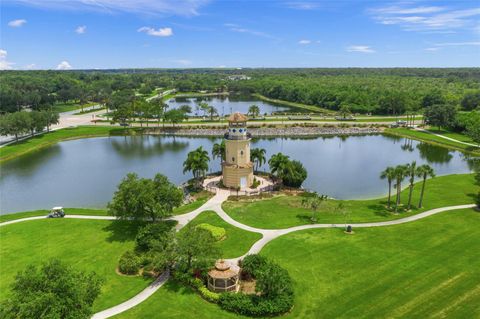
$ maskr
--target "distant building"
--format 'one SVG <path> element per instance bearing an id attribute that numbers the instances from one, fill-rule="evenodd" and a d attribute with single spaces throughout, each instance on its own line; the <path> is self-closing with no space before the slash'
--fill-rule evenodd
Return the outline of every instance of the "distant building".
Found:
<path id="1" fill-rule="evenodd" d="M 250 159 L 250 146 L 251 134 L 247 132 L 247 117 L 239 112 L 231 114 L 228 120 L 229 124 L 228 131 L 224 136 L 225 140 L 225 160 L 222 164 L 223 183 L 226 187 L 243 189 L 251 186 L 253 182 L 253 164 Z"/>
<path id="2" fill-rule="evenodd" d="M 228 75 L 228 80 L 234 81 L 245 80 L 250 80 L 251 78 L 251 77 L 244 75 L 230 75 L 229 77 Z"/>

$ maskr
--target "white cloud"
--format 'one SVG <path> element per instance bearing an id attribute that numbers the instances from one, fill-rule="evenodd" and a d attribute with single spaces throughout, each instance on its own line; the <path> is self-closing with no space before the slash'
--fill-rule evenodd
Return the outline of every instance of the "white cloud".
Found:
<path id="1" fill-rule="evenodd" d="M 317 2 L 296 1 L 295 1 L 285 2 L 285 6 L 292 9 L 303 10 L 312 10 L 316 9 L 320 7 L 320 4 Z"/>
<path id="2" fill-rule="evenodd" d="M 192 64 L 192 61 L 187 59 L 175 59 L 171 61 L 177 64 L 179 64 L 183 66 L 187 66 Z"/>
<path id="3" fill-rule="evenodd" d="M 424 51 L 434 52 L 439 50 L 441 48 L 435 47 L 428 47 L 430 48 L 425 48 Z"/>
<path id="4" fill-rule="evenodd" d="M 6 50 L 2 49 L 0 49 L 0 70 L 8 70 L 14 68 L 11 66 L 15 64 L 7 60 L 7 56 L 8 54 Z"/>
<path id="5" fill-rule="evenodd" d="M 156 29 L 149 27 L 145 27 L 145 26 L 138 29 L 137 32 L 144 32 L 149 35 L 153 36 L 164 37 L 168 37 L 173 35 L 173 30 L 170 28 L 169 27 Z"/>
<path id="6" fill-rule="evenodd" d="M 447 7 L 429 6 L 404 6 L 390 6 L 372 9 L 369 12 L 375 20 L 382 24 L 389 25 L 398 25 L 408 31 L 412 31 L 452 33 L 456 29 L 475 29 L 475 23 L 479 20 L 475 18 L 480 15 L 480 7 L 460 10 L 453 10 Z"/>
<path id="7" fill-rule="evenodd" d="M 374 53 L 375 51 L 370 46 L 362 45 L 351 45 L 353 46 L 349 46 L 345 49 L 349 52 L 353 52 L 368 53 Z"/>
<path id="8" fill-rule="evenodd" d="M 63 61 L 57 65 L 56 69 L 59 70 L 67 70 L 72 69 L 72 67 L 68 61 Z"/>
<path id="9" fill-rule="evenodd" d="M 26 21 L 28 20 L 22 19 L 15 19 L 17 20 L 13 20 L 9 22 L 8 21 L 8 26 L 13 27 L 21 27 L 28 22 Z"/>
<path id="10" fill-rule="evenodd" d="M 297 43 L 303 45 L 311 44 L 313 42 L 310 40 L 302 39 L 304 40 L 301 40 Z"/>
<path id="11" fill-rule="evenodd" d="M 75 30 L 76 33 L 79 34 L 84 34 L 86 31 L 87 27 L 84 25 L 80 26 L 78 26 Z"/>
<path id="12" fill-rule="evenodd" d="M 227 23 L 223 25 L 227 27 L 228 27 L 230 31 L 234 32 L 241 33 L 249 34 L 254 36 L 267 38 L 272 39 L 277 39 L 278 41 L 278 38 L 267 33 L 250 29 L 244 28 L 236 24 L 231 23 Z"/>
<path id="13" fill-rule="evenodd" d="M 35 63 L 30 64 L 26 65 L 25 64 L 24 69 L 29 70 L 35 69 L 37 67 Z"/>
<path id="14" fill-rule="evenodd" d="M 162 14 L 188 16 L 198 15 L 199 8 L 209 3 L 211 0 L 189 0 L 185 1 L 171 0 L 3 0 L 3 2 L 10 2 L 29 6 L 61 10 L 83 11 L 87 10 L 107 13 L 126 12 L 140 14 L 155 15 Z"/>

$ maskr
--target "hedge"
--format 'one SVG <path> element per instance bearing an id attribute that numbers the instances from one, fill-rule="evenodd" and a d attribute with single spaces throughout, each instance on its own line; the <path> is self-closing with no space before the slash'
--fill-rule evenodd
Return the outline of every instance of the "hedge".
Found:
<path id="1" fill-rule="evenodd" d="M 209 231 L 216 241 L 219 241 L 225 238 L 226 236 L 226 231 L 224 228 L 211 225 L 212 224 L 204 223 L 200 223 L 202 224 L 198 224 L 196 227 Z"/>

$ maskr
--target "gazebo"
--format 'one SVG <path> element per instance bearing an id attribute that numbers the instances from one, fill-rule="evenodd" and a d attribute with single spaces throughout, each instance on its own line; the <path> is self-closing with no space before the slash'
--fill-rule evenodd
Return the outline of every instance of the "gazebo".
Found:
<path id="1" fill-rule="evenodd" d="M 208 273 L 208 290 L 215 292 L 223 292 L 238 291 L 239 285 L 239 276 L 240 268 L 235 265 L 231 265 L 227 262 L 223 260 L 218 260 L 215 264 L 215 268 L 211 269 Z"/>

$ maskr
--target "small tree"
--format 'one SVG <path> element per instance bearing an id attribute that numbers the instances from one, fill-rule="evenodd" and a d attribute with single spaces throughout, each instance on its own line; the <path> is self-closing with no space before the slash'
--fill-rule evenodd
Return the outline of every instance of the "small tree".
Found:
<path id="1" fill-rule="evenodd" d="M 456 109 L 454 106 L 447 104 L 437 104 L 435 105 L 431 105 L 426 108 L 424 114 L 425 122 L 430 125 L 435 126 L 439 128 L 446 127 L 450 126 L 454 121 L 456 116 Z"/>
<path id="2" fill-rule="evenodd" d="M 206 230 L 199 227 L 195 227 L 190 223 L 177 234 L 177 260 L 179 264 L 179 268 L 185 272 L 193 270 L 194 268 L 199 269 L 203 269 L 211 265 L 216 259 L 220 258 L 221 253 L 217 246 L 215 245 L 216 241 L 209 231 Z"/>
<path id="3" fill-rule="evenodd" d="M 388 185 L 388 208 L 392 207 L 391 206 L 391 193 L 392 183 L 395 178 L 395 168 L 391 167 L 387 167 L 380 175 L 381 179 L 387 179 Z"/>
<path id="4" fill-rule="evenodd" d="M 173 126 L 174 126 L 179 123 L 186 119 L 186 115 L 183 110 L 177 109 L 171 109 L 173 110 L 166 111 L 164 114 L 164 120 L 168 122 L 171 122 Z"/>
<path id="5" fill-rule="evenodd" d="M 347 220 L 350 214 L 350 211 L 345 207 L 344 203 L 340 202 L 335 209 L 335 212 L 343 216 L 344 218 L 345 230 L 347 230 Z"/>
<path id="6" fill-rule="evenodd" d="M 258 106 L 254 104 L 249 107 L 248 112 L 253 118 L 255 118 L 260 114 L 260 110 Z"/>
<path id="7" fill-rule="evenodd" d="M 174 208 L 180 205 L 183 199 L 183 193 L 181 189 L 177 188 L 175 184 L 171 183 L 168 178 L 158 173 L 154 179 L 139 178 L 137 174 L 133 173 L 129 173 L 120 183 L 114 195 L 112 200 L 107 206 L 110 214 L 121 219 L 127 219 L 142 220 L 149 219 L 154 222 L 159 219 L 165 218 L 171 215 Z"/>
<path id="8" fill-rule="evenodd" d="M 101 286 L 103 281 L 93 272 L 88 274 L 74 269 L 68 265 L 54 259 L 42 265 L 40 269 L 34 266 L 28 266 L 25 270 L 18 273 L 12 285 L 12 292 L 10 298 L 1 304 L 0 311 L 0 317 L 9 319 L 20 318 L 26 319 L 49 318 L 90 318 L 92 314 L 92 304 L 100 293 Z"/>
<path id="9" fill-rule="evenodd" d="M 193 151 L 189 152 L 186 159 L 183 164 L 183 173 L 186 173 L 188 171 L 192 172 L 194 178 L 199 184 L 200 178 L 204 176 L 208 170 L 208 165 L 209 161 L 208 152 L 206 151 L 201 146 Z"/>
<path id="10" fill-rule="evenodd" d="M 252 148 L 250 153 L 251 161 L 255 163 L 255 171 L 258 171 L 259 167 L 265 163 L 266 162 L 266 158 L 265 153 L 266 155 L 266 150 L 262 148 Z"/>
<path id="11" fill-rule="evenodd" d="M 312 210 L 312 216 L 311 221 L 313 222 L 317 222 L 317 213 L 321 206 L 327 201 L 328 197 L 327 195 L 319 195 L 318 193 L 314 192 L 309 194 L 302 200 L 302 206 Z"/>
<path id="12" fill-rule="evenodd" d="M 423 180 L 421 192 L 419 201 L 418 208 L 422 208 L 423 199 L 424 195 L 425 187 L 427 178 L 430 177 L 432 178 L 436 176 L 435 175 L 433 168 L 426 164 L 419 166 L 417 170 L 417 176 L 422 178 Z"/>
<path id="13" fill-rule="evenodd" d="M 307 172 L 302 163 L 298 161 L 294 160 L 288 162 L 283 168 L 280 176 L 284 185 L 291 187 L 299 188 L 307 177 Z"/>
<path id="14" fill-rule="evenodd" d="M 417 173 L 417 169 L 416 162 L 414 161 L 406 166 L 406 175 L 409 179 L 409 191 L 408 204 L 408 208 L 406 209 L 410 210 L 413 191 L 415 179 Z"/>
<path id="15" fill-rule="evenodd" d="M 405 178 L 407 170 L 407 166 L 405 165 L 399 165 L 395 167 L 395 172 L 396 186 L 395 184 L 396 190 L 396 198 L 395 213 L 397 213 L 399 205 L 400 205 L 401 201 L 401 192 L 402 188 L 401 184 Z"/>

